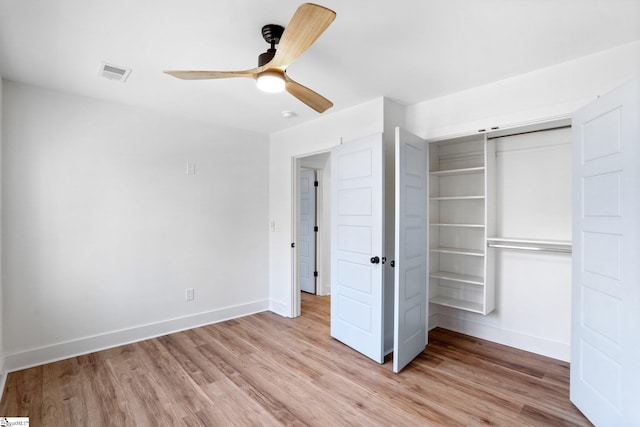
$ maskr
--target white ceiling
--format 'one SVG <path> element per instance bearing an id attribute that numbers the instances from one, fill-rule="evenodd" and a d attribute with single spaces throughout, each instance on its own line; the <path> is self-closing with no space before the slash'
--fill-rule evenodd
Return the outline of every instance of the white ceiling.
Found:
<path id="1" fill-rule="evenodd" d="M 257 56 L 268 48 L 259 31 L 264 24 L 273 23 L 285 26 L 301 1 L 287 0 L 109 0 L 0 0 L 0 73 L 4 78 L 53 89 L 150 108 L 223 125 L 271 133 L 321 116 L 288 94 L 266 94 L 258 91 L 253 80 L 241 78 L 205 81 L 183 81 L 161 73 L 166 69 L 243 70 L 257 66 Z M 640 39 L 640 0 L 406 0 L 384 1 L 348 0 L 320 0 L 322 5 L 337 11 L 337 18 L 315 44 L 287 69 L 289 76 L 333 101 L 334 105 L 325 115 L 383 96 L 408 105 L 560 63 Z M 100 61 L 134 69 L 126 83 L 113 82 L 98 76 Z M 298 118 L 282 119 L 282 110 L 296 111 Z"/>

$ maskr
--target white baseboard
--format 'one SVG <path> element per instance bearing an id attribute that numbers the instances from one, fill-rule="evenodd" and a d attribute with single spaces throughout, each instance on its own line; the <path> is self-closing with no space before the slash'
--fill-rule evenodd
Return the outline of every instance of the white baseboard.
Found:
<path id="1" fill-rule="evenodd" d="M 331 287 L 330 283 L 325 283 L 327 284 L 319 284 L 317 291 L 317 295 L 322 296 L 327 296 L 331 295 Z"/>
<path id="2" fill-rule="evenodd" d="M 512 347 L 538 354 L 560 360 L 570 362 L 570 344 L 557 342 L 534 336 L 526 335 L 518 332 L 501 329 L 459 318 L 438 313 L 436 323 L 439 327 Z"/>
<path id="3" fill-rule="evenodd" d="M 5 362 L 4 357 L 0 359 L 0 402 L 2 399 L 4 390 L 6 382 L 7 377 L 7 373 L 5 369 Z"/>
<path id="4" fill-rule="evenodd" d="M 269 301 L 269 310 L 284 317 L 292 317 L 291 310 L 288 304 L 283 303 L 272 299 L 272 300 Z"/>
<path id="5" fill-rule="evenodd" d="M 438 314 L 431 314 L 428 316 L 427 323 L 427 329 L 428 331 L 433 329 L 439 326 L 438 321 L 439 317 Z"/>
<path id="6" fill-rule="evenodd" d="M 261 300 L 250 303 L 224 308 L 159 322 L 74 340 L 16 353 L 6 355 L 3 374 L 76 356 L 136 342 L 231 319 L 249 315 L 268 310 L 269 306 L 269 300 Z"/>

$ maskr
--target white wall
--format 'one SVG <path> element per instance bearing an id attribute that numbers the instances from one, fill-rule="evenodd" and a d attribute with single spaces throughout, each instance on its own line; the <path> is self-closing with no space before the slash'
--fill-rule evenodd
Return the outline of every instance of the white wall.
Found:
<path id="1" fill-rule="evenodd" d="M 5 357 L 3 341 L 4 341 L 4 327 L 5 325 L 3 315 L 3 292 L 2 269 L 2 260 L 1 256 L 2 250 L 2 232 L 0 226 L 0 400 L 2 396 L 6 379 L 5 364 Z M 2 137 L 3 119 L 2 108 L 3 90 L 2 92 L 3 84 L 2 78 L 0 75 L 0 225 L 2 221 L 1 198 L 2 176 L 1 156 L 2 150 Z"/>
<path id="2" fill-rule="evenodd" d="M 418 135 L 427 138 L 431 138 L 475 132 L 480 129 L 496 126 L 505 126 L 569 115 L 578 108 L 640 74 L 640 40 L 620 47 L 505 80 L 417 104 L 407 107 L 407 128 Z"/>
<path id="3" fill-rule="evenodd" d="M 271 228 L 269 240 L 269 282 L 271 310 L 284 316 L 291 316 L 293 311 L 292 302 L 292 284 L 293 250 L 290 246 L 294 238 L 292 232 L 292 179 L 294 167 L 293 162 L 294 158 L 325 151 L 339 144 L 341 140 L 347 141 L 375 133 L 381 133 L 384 127 L 383 118 L 384 101 L 382 97 L 353 108 L 322 116 L 315 120 L 271 135 L 269 159 L 270 166 L 269 177 L 269 219 Z"/>
<path id="4" fill-rule="evenodd" d="M 407 128 L 420 136 L 431 138 L 477 132 L 478 129 L 498 126 L 505 128 L 571 115 L 575 110 L 635 76 L 640 75 L 640 41 L 580 59 L 459 93 L 407 107 Z M 443 307 L 431 306 L 436 315 L 431 327 L 438 325 L 472 335 L 565 360 L 570 358 L 570 299 L 566 289 L 570 289 L 570 263 L 560 257 L 554 260 L 542 254 L 528 255 L 513 252 L 502 254 L 497 269 L 498 279 L 510 283 L 511 287 L 498 288 L 499 308 L 487 317 Z M 560 276 L 568 285 L 560 290 L 559 298 L 546 297 L 550 292 L 548 279 L 553 277 L 554 284 Z M 545 288 L 538 293 L 530 289 L 521 289 L 528 277 L 545 283 Z M 544 271 L 530 269 L 533 264 L 524 261 L 533 257 L 538 264 L 545 263 L 547 267 Z M 510 279 L 519 277 L 526 279 L 515 282 Z"/>
<path id="5" fill-rule="evenodd" d="M 10 370 L 258 311 L 268 309 L 268 163 L 268 137 L 240 130 L 224 129 L 115 104 L 5 81 L 3 98 L 2 207 L 4 314 L 4 348 Z M 196 175 L 186 175 L 186 162 L 196 162 Z M 195 288 L 195 301 L 185 301 L 185 288 Z"/>

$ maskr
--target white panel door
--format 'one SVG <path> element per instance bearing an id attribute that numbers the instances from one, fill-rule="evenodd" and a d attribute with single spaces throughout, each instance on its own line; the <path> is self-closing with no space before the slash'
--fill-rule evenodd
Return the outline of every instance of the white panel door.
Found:
<path id="1" fill-rule="evenodd" d="M 383 209 L 383 144 L 382 135 L 375 135 L 342 144 L 332 150 L 331 161 L 331 239 L 332 259 L 331 336 L 379 363 L 383 363 L 383 265 L 381 261 L 384 244 L 383 227 L 384 222 Z"/>
<path id="2" fill-rule="evenodd" d="M 573 243 L 572 331 L 571 352 L 571 400 L 596 425 L 611 425 L 640 426 L 640 79 L 600 98 L 574 115 L 573 120 L 574 142 L 573 199 Z"/>
<path id="3" fill-rule="evenodd" d="M 423 351 L 427 343 L 426 330 L 427 308 L 427 224 L 426 205 L 428 162 L 428 147 L 426 141 L 400 128 L 396 128 L 395 209 L 395 230 L 394 309 L 394 339 L 393 370 L 397 373 Z"/>
<path id="4" fill-rule="evenodd" d="M 299 226 L 299 267 L 298 269 L 300 288 L 303 291 L 316 294 L 316 280 L 315 276 L 316 266 L 316 236 L 315 232 L 316 220 L 316 189 L 315 185 L 316 173 L 314 170 L 302 170 L 300 173 L 299 183 L 300 203 L 299 207 L 300 211 Z"/>

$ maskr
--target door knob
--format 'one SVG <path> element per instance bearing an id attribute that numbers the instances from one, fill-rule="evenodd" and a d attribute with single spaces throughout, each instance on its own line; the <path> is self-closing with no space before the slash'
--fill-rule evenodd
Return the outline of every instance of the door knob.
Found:
<path id="1" fill-rule="evenodd" d="M 371 258 L 370 261 L 373 264 L 378 264 L 380 262 L 380 258 L 377 256 L 375 256 Z"/>

